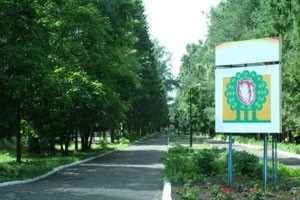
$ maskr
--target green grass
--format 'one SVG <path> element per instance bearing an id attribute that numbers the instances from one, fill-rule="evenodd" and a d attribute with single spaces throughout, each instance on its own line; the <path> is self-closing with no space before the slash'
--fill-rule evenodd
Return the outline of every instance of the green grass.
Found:
<path id="1" fill-rule="evenodd" d="M 8 181 L 19 180 L 31 179 L 44 174 L 60 166 L 72 163 L 81 160 L 99 155 L 112 150 L 124 148 L 128 146 L 129 142 L 125 141 L 121 143 L 112 144 L 106 142 L 92 143 L 92 150 L 85 152 L 75 152 L 74 144 L 70 145 L 70 154 L 67 156 L 61 156 L 59 151 L 57 150 L 57 154 L 55 156 L 45 155 L 31 155 L 27 154 L 25 150 L 22 156 L 22 163 L 15 163 L 15 157 L 14 146 L 13 142 L 4 140 L 0 142 L 0 148 L 4 150 L 0 150 L 0 182 L 4 182 Z M 57 145 L 57 149 L 60 147 Z"/>

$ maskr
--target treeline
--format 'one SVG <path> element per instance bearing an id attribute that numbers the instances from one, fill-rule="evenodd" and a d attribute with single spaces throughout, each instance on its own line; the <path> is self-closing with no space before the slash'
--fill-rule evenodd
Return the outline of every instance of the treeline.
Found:
<path id="1" fill-rule="evenodd" d="M 115 130 L 119 130 L 121 125 L 125 129 L 127 134 L 142 134 L 166 125 L 168 121 L 167 92 L 170 74 L 167 62 L 164 57 L 164 49 L 156 42 L 150 40 L 142 0 L 1 0 L 0 6 L 0 138 L 16 138 L 17 150 L 16 162 L 21 162 L 21 138 L 25 136 L 38 138 L 41 143 L 54 151 L 54 146 L 59 138 L 63 153 L 67 154 L 70 141 L 80 136 L 82 151 L 90 148 L 93 135 L 97 132 L 110 131 L 113 140 Z"/>
<path id="2" fill-rule="evenodd" d="M 219 5 L 211 9 L 210 13 L 208 14 L 209 24 L 207 39 L 195 44 L 189 44 L 187 47 L 187 54 L 182 57 L 182 63 L 179 77 L 179 81 L 190 87 L 179 89 L 177 99 L 172 108 L 172 121 L 176 126 L 187 129 L 188 125 L 189 97 L 189 91 L 192 87 L 191 97 L 192 109 L 192 121 L 194 128 L 203 132 L 207 132 L 214 133 L 214 73 L 215 67 L 214 62 L 215 44 L 222 42 L 235 41 L 259 38 L 274 37 L 280 36 L 282 43 L 281 56 L 282 76 L 282 108 L 283 132 L 290 130 L 293 132 L 294 136 L 297 135 L 300 127 L 300 117 L 299 113 L 300 105 L 300 72 L 299 68 L 300 60 L 300 22 L 299 20 L 300 6 L 299 2 L 295 0 L 285 1 L 287 0 L 243 0 L 242 2 L 238 0 L 222 0 Z M 201 83 L 201 87 L 196 87 L 196 83 Z"/>

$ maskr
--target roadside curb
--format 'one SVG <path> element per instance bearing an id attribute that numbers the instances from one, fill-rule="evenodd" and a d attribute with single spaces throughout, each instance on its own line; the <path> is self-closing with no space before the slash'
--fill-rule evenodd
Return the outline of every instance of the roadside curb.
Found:
<path id="1" fill-rule="evenodd" d="M 95 159 L 98 158 L 102 157 L 115 151 L 118 151 L 116 150 L 112 150 L 94 157 L 89 158 L 82 160 L 74 162 L 69 164 L 63 165 L 53 169 L 53 170 L 46 173 L 42 175 L 31 179 L 21 180 L 11 181 L 0 183 L 0 187 L 8 186 L 12 185 L 23 184 L 34 182 L 45 178 L 64 169 L 70 167 L 84 163 Z"/>
<path id="2" fill-rule="evenodd" d="M 104 153 L 97 156 L 96 156 L 82 160 L 71 163 L 64 165 L 58 167 L 53 169 L 53 170 L 46 173 L 37 177 L 30 179 L 23 180 L 19 180 L 4 182 L 0 183 L 0 187 L 3 187 L 13 185 L 30 183 L 43 179 L 66 168 L 78 165 L 83 163 L 88 162 L 95 159 L 105 156 L 116 151 L 119 151 L 123 149 L 117 149 L 115 150 L 109 151 Z M 133 142 L 127 147 L 126 148 L 144 140 L 155 134 L 150 134 L 148 135 L 143 137 Z"/>
<path id="3" fill-rule="evenodd" d="M 163 193 L 162 200 L 172 200 L 171 193 L 171 183 L 165 180 L 164 184 Z"/>
<path id="4" fill-rule="evenodd" d="M 171 191 L 172 193 L 171 187 L 171 183 L 165 178 L 164 182 L 164 186 L 163 191 L 162 200 L 172 200 Z M 169 136 L 167 136 L 167 153 L 169 149 Z"/>

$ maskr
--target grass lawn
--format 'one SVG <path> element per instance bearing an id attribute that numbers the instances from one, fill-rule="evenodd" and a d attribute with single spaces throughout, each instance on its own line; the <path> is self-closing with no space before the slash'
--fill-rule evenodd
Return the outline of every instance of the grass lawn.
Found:
<path id="1" fill-rule="evenodd" d="M 57 149 L 57 153 L 55 156 L 43 155 L 32 155 L 28 154 L 24 151 L 22 155 L 22 163 L 15 163 L 15 157 L 14 146 L 13 142 L 5 141 L 4 140 L 0 142 L 0 160 L 0 182 L 4 182 L 8 181 L 19 180 L 31 179 L 44 174 L 60 166 L 72 163 L 81 160 L 100 155 L 101 154 L 112 150 L 124 148 L 128 146 L 128 142 L 114 144 L 106 143 L 104 146 L 103 143 L 92 143 L 92 150 L 85 152 L 74 152 L 74 145 L 70 145 L 70 154 L 67 156 L 61 156 L 59 151 Z"/>

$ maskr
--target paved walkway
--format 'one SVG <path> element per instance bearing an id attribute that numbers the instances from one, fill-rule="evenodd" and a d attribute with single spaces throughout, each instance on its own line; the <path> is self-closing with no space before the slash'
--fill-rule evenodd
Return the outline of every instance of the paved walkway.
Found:
<path id="1" fill-rule="evenodd" d="M 123 150 L 114 152 L 88 162 L 64 169 L 48 177 L 35 182 L 2 187 L 0 189 L 0 200 L 91 200 L 161 200 L 163 187 L 163 162 L 162 158 L 166 152 L 167 148 L 167 138 L 162 134 L 156 134 Z"/>
<path id="2" fill-rule="evenodd" d="M 278 150 L 277 153 L 278 161 L 291 168 L 300 168 L 300 155 L 299 155 Z M 263 158 L 263 146 L 252 145 L 240 144 L 233 144 L 233 149 L 240 151 L 245 151 L 253 154 L 261 158 Z M 217 140 L 205 138 L 198 138 L 197 140 L 202 142 L 206 142 L 210 144 L 219 148 L 228 148 L 228 142 Z M 268 149 L 268 158 L 271 159 L 272 154 L 271 149 Z"/>

